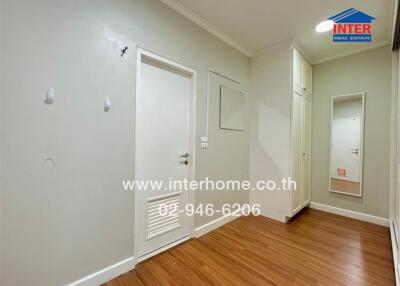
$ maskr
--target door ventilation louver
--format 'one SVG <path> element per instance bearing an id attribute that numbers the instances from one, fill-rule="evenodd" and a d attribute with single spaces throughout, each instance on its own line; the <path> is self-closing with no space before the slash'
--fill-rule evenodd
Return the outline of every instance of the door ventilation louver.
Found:
<path id="1" fill-rule="evenodd" d="M 179 212 L 180 208 L 180 198 L 181 192 L 156 197 L 147 199 L 146 216 L 146 239 L 149 240 L 156 237 L 181 227 L 181 216 Z"/>

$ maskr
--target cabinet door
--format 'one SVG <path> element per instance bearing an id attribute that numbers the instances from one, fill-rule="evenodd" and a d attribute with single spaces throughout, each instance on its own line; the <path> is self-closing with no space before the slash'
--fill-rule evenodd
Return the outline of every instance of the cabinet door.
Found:
<path id="1" fill-rule="evenodd" d="M 302 207 L 302 194 L 301 196 L 302 190 L 302 139 L 302 113 L 303 97 L 298 91 L 294 91 L 293 98 L 292 124 L 292 178 L 296 183 L 296 189 L 291 191 L 291 207 L 292 213 L 296 212 L 300 208 Z"/>
<path id="2" fill-rule="evenodd" d="M 307 97 L 303 97 L 303 117 L 302 115 L 303 120 L 302 125 L 302 204 L 303 206 L 309 203 L 310 199 L 311 185 L 311 125 L 312 103 L 311 98 Z"/>
<path id="3" fill-rule="evenodd" d="M 294 50 L 293 59 L 293 81 L 294 87 L 296 87 L 302 90 L 303 90 L 304 86 L 303 72 L 303 61 L 300 55 L 295 51 Z"/>
<path id="4" fill-rule="evenodd" d="M 303 65 L 303 79 L 304 85 L 303 83 L 304 91 L 307 93 L 311 95 L 312 91 L 312 68 L 307 62 L 303 62 L 302 67 Z"/>

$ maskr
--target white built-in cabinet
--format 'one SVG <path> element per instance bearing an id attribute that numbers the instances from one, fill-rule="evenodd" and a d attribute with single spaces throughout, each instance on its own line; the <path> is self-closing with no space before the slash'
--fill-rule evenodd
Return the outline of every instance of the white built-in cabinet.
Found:
<path id="1" fill-rule="evenodd" d="M 302 56 L 293 48 L 292 59 L 292 100 L 291 133 L 291 178 L 296 181 L 296 188 L 290 192 L 290 216 L 292 216 L 310 203 L 311 183 L 311 123 L 312 101 L 312 68 Z"/>
<path id="2" fill-rule="evenodd" d="M 296 181 L 296 189 L 284 187 L 268 191 L 258 190 L 250 192 L 249 202 L 253 204 L 259 204 L 261 215 L 283 222 L 287 221 L 302 209 L 310 203 L 311 166 L 311 125 L 312 103 L 312 68 L 302 55 L 295 49 L 296 43 L 292 42 L 287 42 L 267 50 L 263 54 L 252 59 L 252 105 L 254 109 L 252 113 L 253 121 L 252 120 L 250 167 L 250 179 L 254 184 L 259 180 L 272 180 L 278 184 L 283 179 L 290 177 Z"/>
<path id="3" fill-rule="evenodd" d="M 293 67 L 292 71 L 293 75 L 293 88 L 298 90 L 303 94 L 307 94 L 311 95 L 312 93 L 312 69 L 311 67 L 301 55 L 294 49 L 293 50 L 293 62 L 292 67 Z"/>

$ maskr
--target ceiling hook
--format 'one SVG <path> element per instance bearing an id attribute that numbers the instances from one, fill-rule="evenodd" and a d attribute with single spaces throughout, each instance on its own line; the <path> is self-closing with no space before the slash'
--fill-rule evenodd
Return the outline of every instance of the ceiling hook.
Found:
<path id="1" fill-rule="evenodd" d="M 123 47 L 125 48 L 121 49 L 121 57 L 124 57 L 127 52 L 128 48 L 129 47 Z"/>

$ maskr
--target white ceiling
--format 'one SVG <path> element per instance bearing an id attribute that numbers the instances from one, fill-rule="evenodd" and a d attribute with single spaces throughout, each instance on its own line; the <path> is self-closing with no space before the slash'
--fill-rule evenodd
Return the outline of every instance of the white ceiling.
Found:
<path id="1" fill-rule="evenodd" d="M 394 0 L 161 0 L 161 1 L 204 28 L 249 56 L 256 55 L 266 48 L 290 39 L 295 39 L 313 63 L 339 57 L 359 51 L 389 43 L 390 40 Z M 372 37 L 373 43 L 332 43 L 332 32 L 320 34 L 315 32 L 316 24 L 348 8 L 354 8 L 362 11 L 376 18 L 373 24 Z"/>

